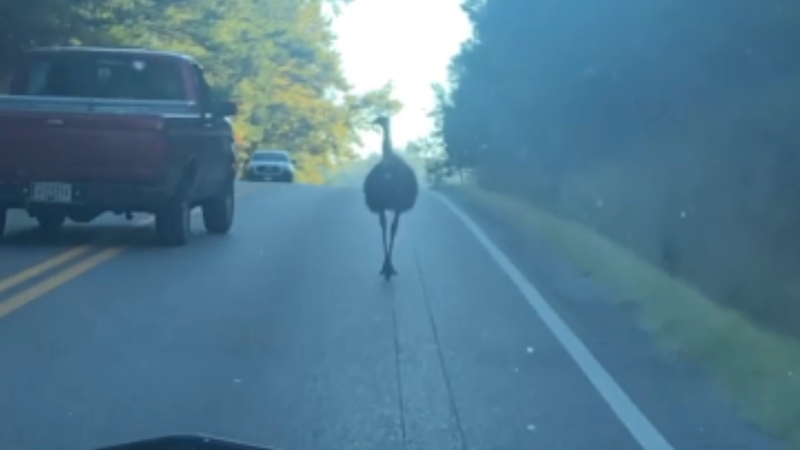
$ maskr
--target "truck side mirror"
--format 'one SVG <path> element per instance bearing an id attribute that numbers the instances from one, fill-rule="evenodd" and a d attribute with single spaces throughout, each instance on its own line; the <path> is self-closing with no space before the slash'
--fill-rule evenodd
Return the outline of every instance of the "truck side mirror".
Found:
<path id="1" fill-rule="evenodd" d="M 230 101 L 224 101 L 220 102 L 215 102 L 212 107 L 212 114 L 216 116 L 224 117 L 228 117 L 235 116 L 238 112 L 238 106 L 236 102 Z"/>

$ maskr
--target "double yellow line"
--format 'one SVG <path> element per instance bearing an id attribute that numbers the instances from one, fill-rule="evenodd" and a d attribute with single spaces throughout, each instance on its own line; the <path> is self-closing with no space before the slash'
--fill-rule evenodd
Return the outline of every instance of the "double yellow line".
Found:
<path id="1" fill-rule="evenodd" d="M 126 247 L 119 246 L 107 249 L 84 260 L 64 270 L 5 300 L 0 302 L 0 318 L 5 316 L 62 285 L 123 252 Z M 93 247 L 85 245 L 67 251 L 50 259 L 1 281 L 0 282 L 0 294 L 60 266 L 65 264 L 88 252 Z"/>
<path id="2" fill-rule="evenodd" d="M 125 246 L 115 246 L 106 249 L 67 268 L 4 300 L 0 300 L 0 319 L 31 302 L 43 296 L 51 291 L 124 252 L 129 247 Z M 0 280 L 0 295 L 7 291 L 68 263 L 87 253 L 96 247 L 89 245 L 84 245 L 69 250 L 5 279 Z M 252 188 L 236 193 L 237 198 L 253 192 L 257 189 Z M 151 223 L 152 219 L 137 222 L 137 226 L 142 226 Z M 194 213 L 200 212 L 196 209 Z"/>

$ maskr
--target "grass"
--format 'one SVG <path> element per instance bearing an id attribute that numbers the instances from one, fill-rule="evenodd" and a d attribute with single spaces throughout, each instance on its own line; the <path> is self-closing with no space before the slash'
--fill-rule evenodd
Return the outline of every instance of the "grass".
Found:
<path id="1" fill-rule="evenodd" d="M 613 290 L 618 301 L 635 304 L 642 325 L 651 332 L 662 347 L 681 352 L 700 362 L 725 389 L 746 415 L 769 431 L 787 440 L 800 450 L 800 342 L 760 328 L 741 315 L 714 302 L 689 285 L 662 272 L 628 250 L 583 225 L 563 219 L 533 207 L 528 203 L 472 186 L 449 186 L 442 191 L 456 190 L 473 206 L 503 221 L 521 233 L 543 237 L 577 266 L 591 273 L 597 280 Z"/>

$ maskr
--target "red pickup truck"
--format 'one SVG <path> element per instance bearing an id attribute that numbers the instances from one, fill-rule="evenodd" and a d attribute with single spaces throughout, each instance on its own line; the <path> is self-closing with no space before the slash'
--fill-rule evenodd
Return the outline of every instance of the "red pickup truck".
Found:
<path id="1" fill-rule="evenodd" d="M 45 229 L 56 230 L 68 219 L 78 222 L 90 222 L 106 211 L 131 217 L 134 212 L 154 213 L 158 239 L 165 245 L 184 245 L 189 238 L 191 209 L 201 206 L 206 231 L 216 234 L 227 233 L 233 223 L 237 160 L 230 117 L 236 114 L 236 104 L 229 101 L 215 101 L 200 65 L 189 56 L 163 51 L 78 47 L 30 49 L 23 55 L 10 83 L 8 95 L 0 95 L 0 237 L 3 233 L 8 209 L 24 209 Z"/>

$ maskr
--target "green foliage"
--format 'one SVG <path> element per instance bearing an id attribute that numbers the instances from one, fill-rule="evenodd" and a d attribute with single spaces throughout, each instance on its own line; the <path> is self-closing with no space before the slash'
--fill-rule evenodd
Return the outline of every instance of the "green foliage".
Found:
<path id="1" fill-rule="evenodd" d="M 407 154 L 426 160 L 436 159 L 443 156 L 443 145 L 440 139 L 436 136 L 428 136 L 426 137 L 418 138 L 408 143 L 405 150 Z"/>
<path id="2" fill-rule="evenodd" d="M 792 42 L 800 42 L 800 5 L 779 0 L 641 1 L 474 0 L 463 5 L 474 25 L 474 39 L 464 45 L 451 64 L 452 92 L 439 92 L 439 134 L 445 143 L 448 165 L 458 173 L 469 170 L 482 187 L 511 194 L 563 217 L 579 221 L 628 247 L 653 264 L 703 290 L 705 294 L 776 330 L 799 337 L 800 299 L 797 192 L 800 188 L 800 90 L 796 88 L 800 67 Z"/>
<path id="3" fill-rule="evenodd" d="M 360 144 L 358 134 L 369 125 L 369 118 L 383 111 L 397 112 L 402 105 L 392 98 L 392 85 L 361 95 L 354 95 L 343 74 L 326 10 L 333 9 L 345 2 L 338 0 L 40 0 L 32 2 L 5 2 L 12 4 L 0 6 L 0 29 L 11 32 L 0 36 L 0 81 L 7 75 L 12 57 L 19 49 L 32 44 L 43 45 L 78 43 L 83 44 L 168 49 L 191 54 L 202 63 L 217 96 L 233 98 L 239 102 L 240 113 L 235 119 L 237 139 L 243 157 L 259 146 L 287 149 L 299 158 L 311 161 L 304 170 L 308 179 L 319 179 L 315 168 L 325 167 L 333 160 L 345 160 L 352 157 L 354 146 Z"/>

